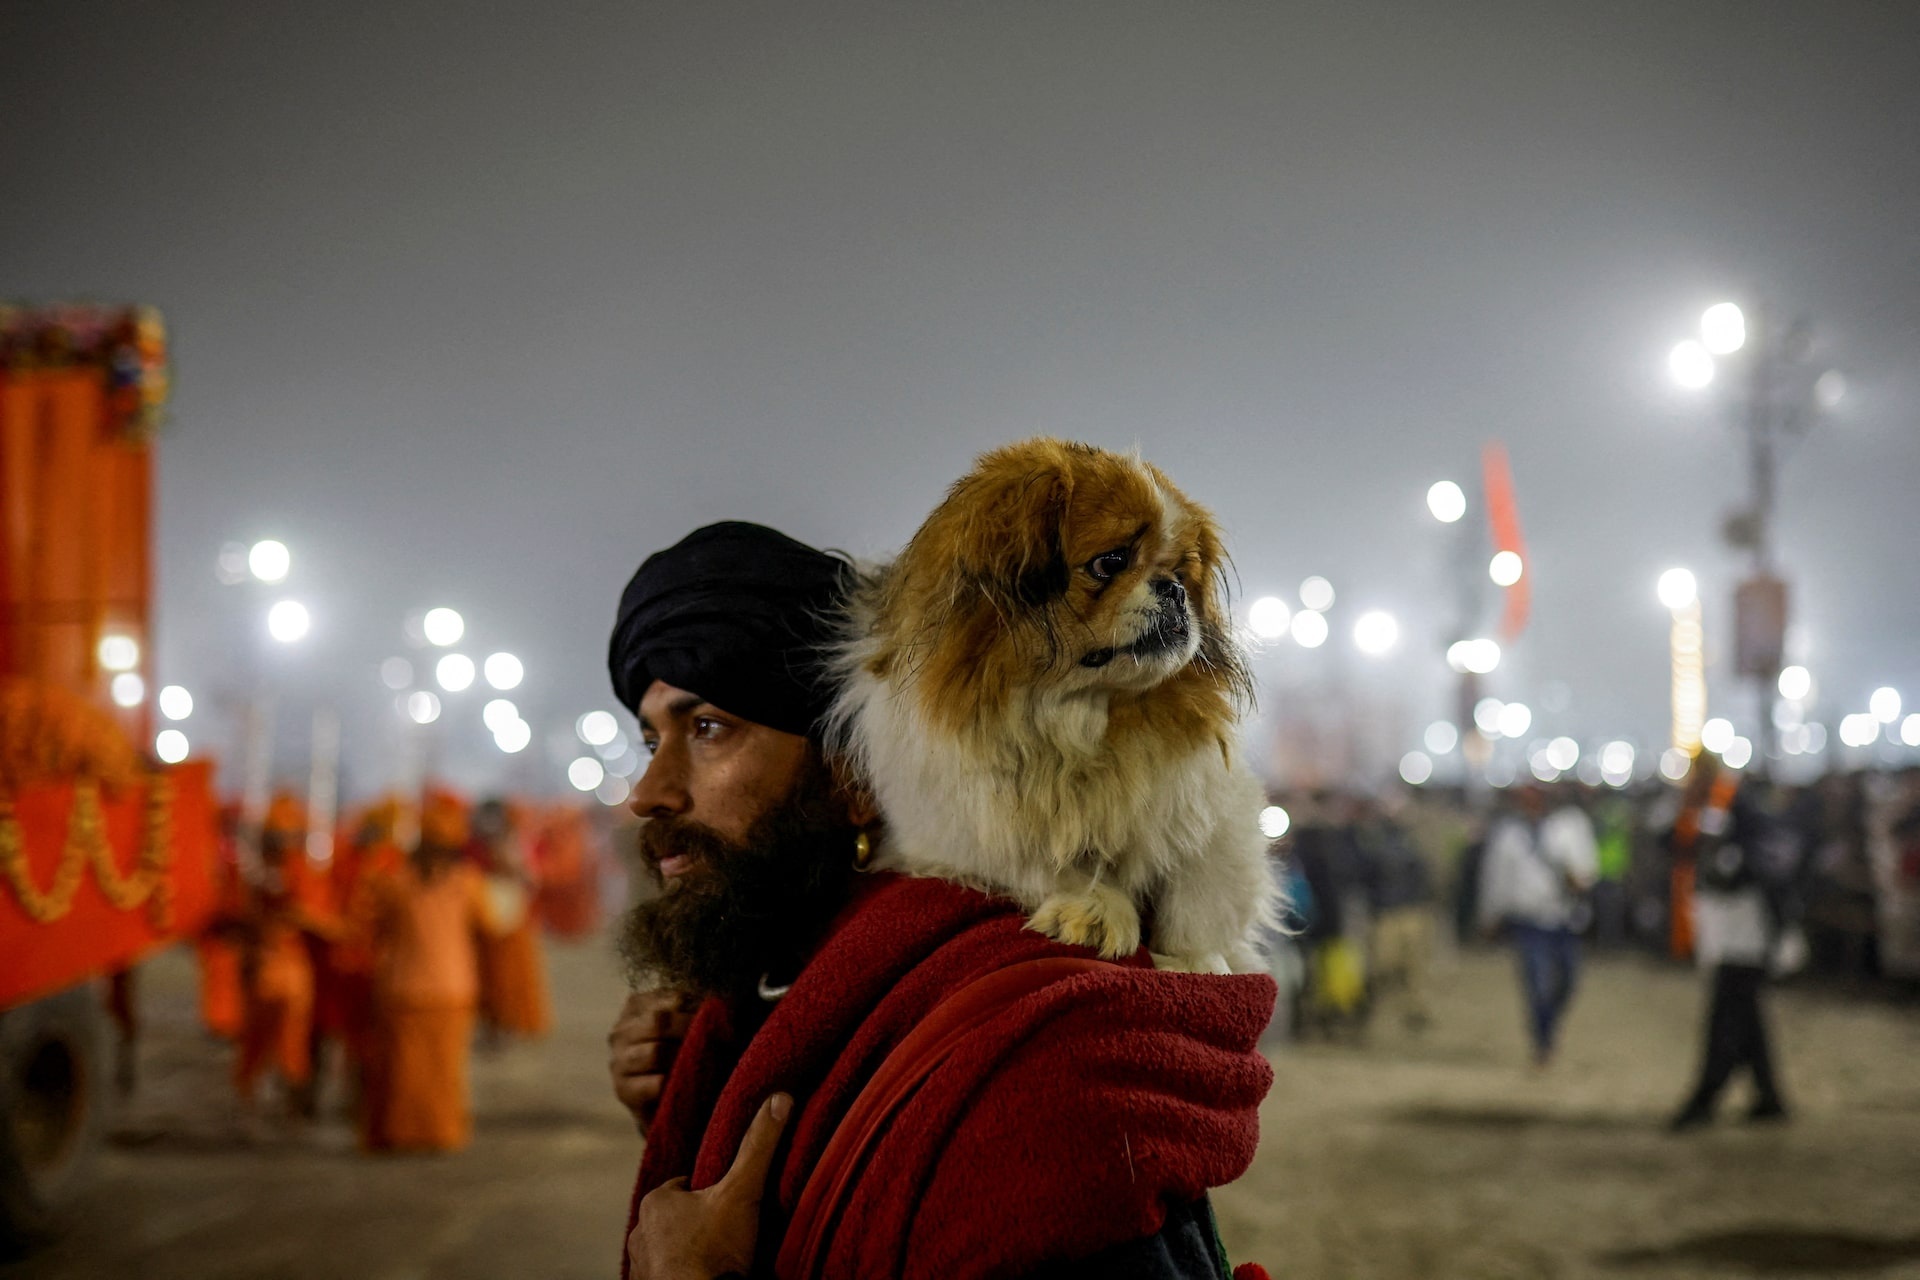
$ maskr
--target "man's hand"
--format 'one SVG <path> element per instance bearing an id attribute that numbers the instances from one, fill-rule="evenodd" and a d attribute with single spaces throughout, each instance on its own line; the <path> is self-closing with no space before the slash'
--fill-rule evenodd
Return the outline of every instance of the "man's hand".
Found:
<path id="1" fill-rule="evenodd" d="M 630 994 L 609 1034 L 609 1069 L 616 1098 L 631 1112 L 641 1133 L 644 1137 L 654 1115 L 674 1053 L 692 1021 L 693 997 L 666 989 Z"/>
<path id="2" fill-rule="evenodd" d="M 640 1203 L 637 1224 L 627 1243 L 631 1280 L 714 1280 L 721 1276 L 749 1274 L 753 1262 L 763 1190 L 792 1102 L 786 1094 L 775 1094 L 764 1103 L 747 1131 L 733 1165 L 720 1181 L 701 1191 L 688 1191 L 685 1178 L 675 1178 L 647 1194 Z"/>

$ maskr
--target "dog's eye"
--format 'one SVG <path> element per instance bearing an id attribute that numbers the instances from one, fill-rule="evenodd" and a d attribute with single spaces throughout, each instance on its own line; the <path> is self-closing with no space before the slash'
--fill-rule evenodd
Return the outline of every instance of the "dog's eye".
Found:
<path id="1" fill-rule="evenodd" d="M 1100 581 L 1107 581 L 1126 569 L 1130 558 L 1129 550 L 1123 548 L 1106 552 L 1096 557 L 1086 565 L 1086 569 L 1093 578 Z"/>

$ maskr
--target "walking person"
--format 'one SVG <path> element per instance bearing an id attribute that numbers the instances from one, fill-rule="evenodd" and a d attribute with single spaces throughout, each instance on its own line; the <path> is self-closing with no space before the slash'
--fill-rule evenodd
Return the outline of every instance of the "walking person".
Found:
<path id="1" fill-rule="evenodd" d="M 1598 860 L 1593 826 L 1584 811 L 1570 803 L 1553 808 L 1546 788 L 1529 783 L 1517 792 L 1514 810 L 1495 819 L 1488 836 L 1480 880 L 1478 923 L 1485 934 L 1504 932 L 1516 949 L 1535 1068 L 1545 1068 L 1554 1056 L 1558 1032 L 1578 981 L 1580 934 L 1587 922 L 1586 895 L 1597 878 Z"/>
<path id="2" fill-rule="evenodd" d="M 1775 930 L 1775 914 L 1767 894 L 1770 820 L 1739 785 L 1739 777 L 1704 752 L 1695 758 L 1681 812 L 1670 836 L 1676 858 L 1693 863 L 1696 955 L 1708 976 L 1709 995 L 1700 1071 L 1695 1087 L 1668 1127 L 1676 1134 L 1711 1123 L 1720 1093 L 1740 1068 L 1751 1072 L 1756 1096 L 1746 1115 L 1752 1121 L 1783 1121 L 1788 1114 L 1777 1084 L 1761 1001 Z"/>

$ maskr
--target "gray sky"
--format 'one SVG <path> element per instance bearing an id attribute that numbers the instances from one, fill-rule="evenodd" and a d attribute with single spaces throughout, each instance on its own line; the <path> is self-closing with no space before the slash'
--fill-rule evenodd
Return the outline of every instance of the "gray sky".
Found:
<path id="1" fill-rule="evenodd" d="M 1510 446 L 1535 578 L 1535 623 L 1491 688 L 1533 701 L 1555 680 L 1571 695 L 1538 729 L 1661 743 L 1665 727 L 1665 621 L 1651 584 L 1672 563 L 1696 569 L 1723 635 L 1738 564 L 1716 533 L 1743 480 L 1734 438 L 1707 400 L 1669 385 L 1664 354 L 1718 297 L 1807 311 L 1851 393 L 1784 470 L 1780 544 L 1827 712 L 1857 711 L 1883 682 L 1920 701 L 1920 573 L 1915 560 L 1920 331 L 1920 7 L 1900 3 L 1468 4 L 486 5 L 482 4 L 14 4 L 0 11 L 0 297 L 140 300 L 167 312 L 178 386 L 161 460 L 160 675 L 215 692 L 270 673 L 292 706 L 325 693 L 342 703 L 363 776 L 383 769 L 392 718 L 375 672 L 410 609 L 448 602 L 467 614 L 475 653 L 511 647 L 529 663 L 521 708 L 544 734 L 609 699 L 601 655 L 616 593 L 640 557 L 706 520 L 743 516 L 864 554 L 897 546 L 977 450 L 1041 430 L 1144 451 L 1224 519 L 1249 599 L 1324 573 L 1339 589 L 1332 645 L 1263 658 L 1273 712 L 1332 672 L 1404 714 L 1406 746 L 1443 704 L 1441 538 L 1421 496 L 1435 478 L 1471 479 L 1485 439 Z M 255 644 L 264 596 L 213 580 L 216 548 L 271 533 L 288 541 L 317 629 L 297 655 Z M 449 703 L 447 763 L 476 782 L 495 766 L 472 693 Z M 1402 618 L 1402 648 L 1378 669 L 1351 655 L 1345 628 L 1369 605 Z"/>

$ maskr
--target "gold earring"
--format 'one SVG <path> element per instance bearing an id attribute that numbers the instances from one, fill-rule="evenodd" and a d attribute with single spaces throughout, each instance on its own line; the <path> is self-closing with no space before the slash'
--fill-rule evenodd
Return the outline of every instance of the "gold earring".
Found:
<path id="1" fill-rule="evenodd" d="M 853 866 L 856 871 L 865 871 L 872 862 L 873 854 L 872 842 L 868 832 L 863 829 L 857 832 L 854 844 L 854 855 Z"/>

